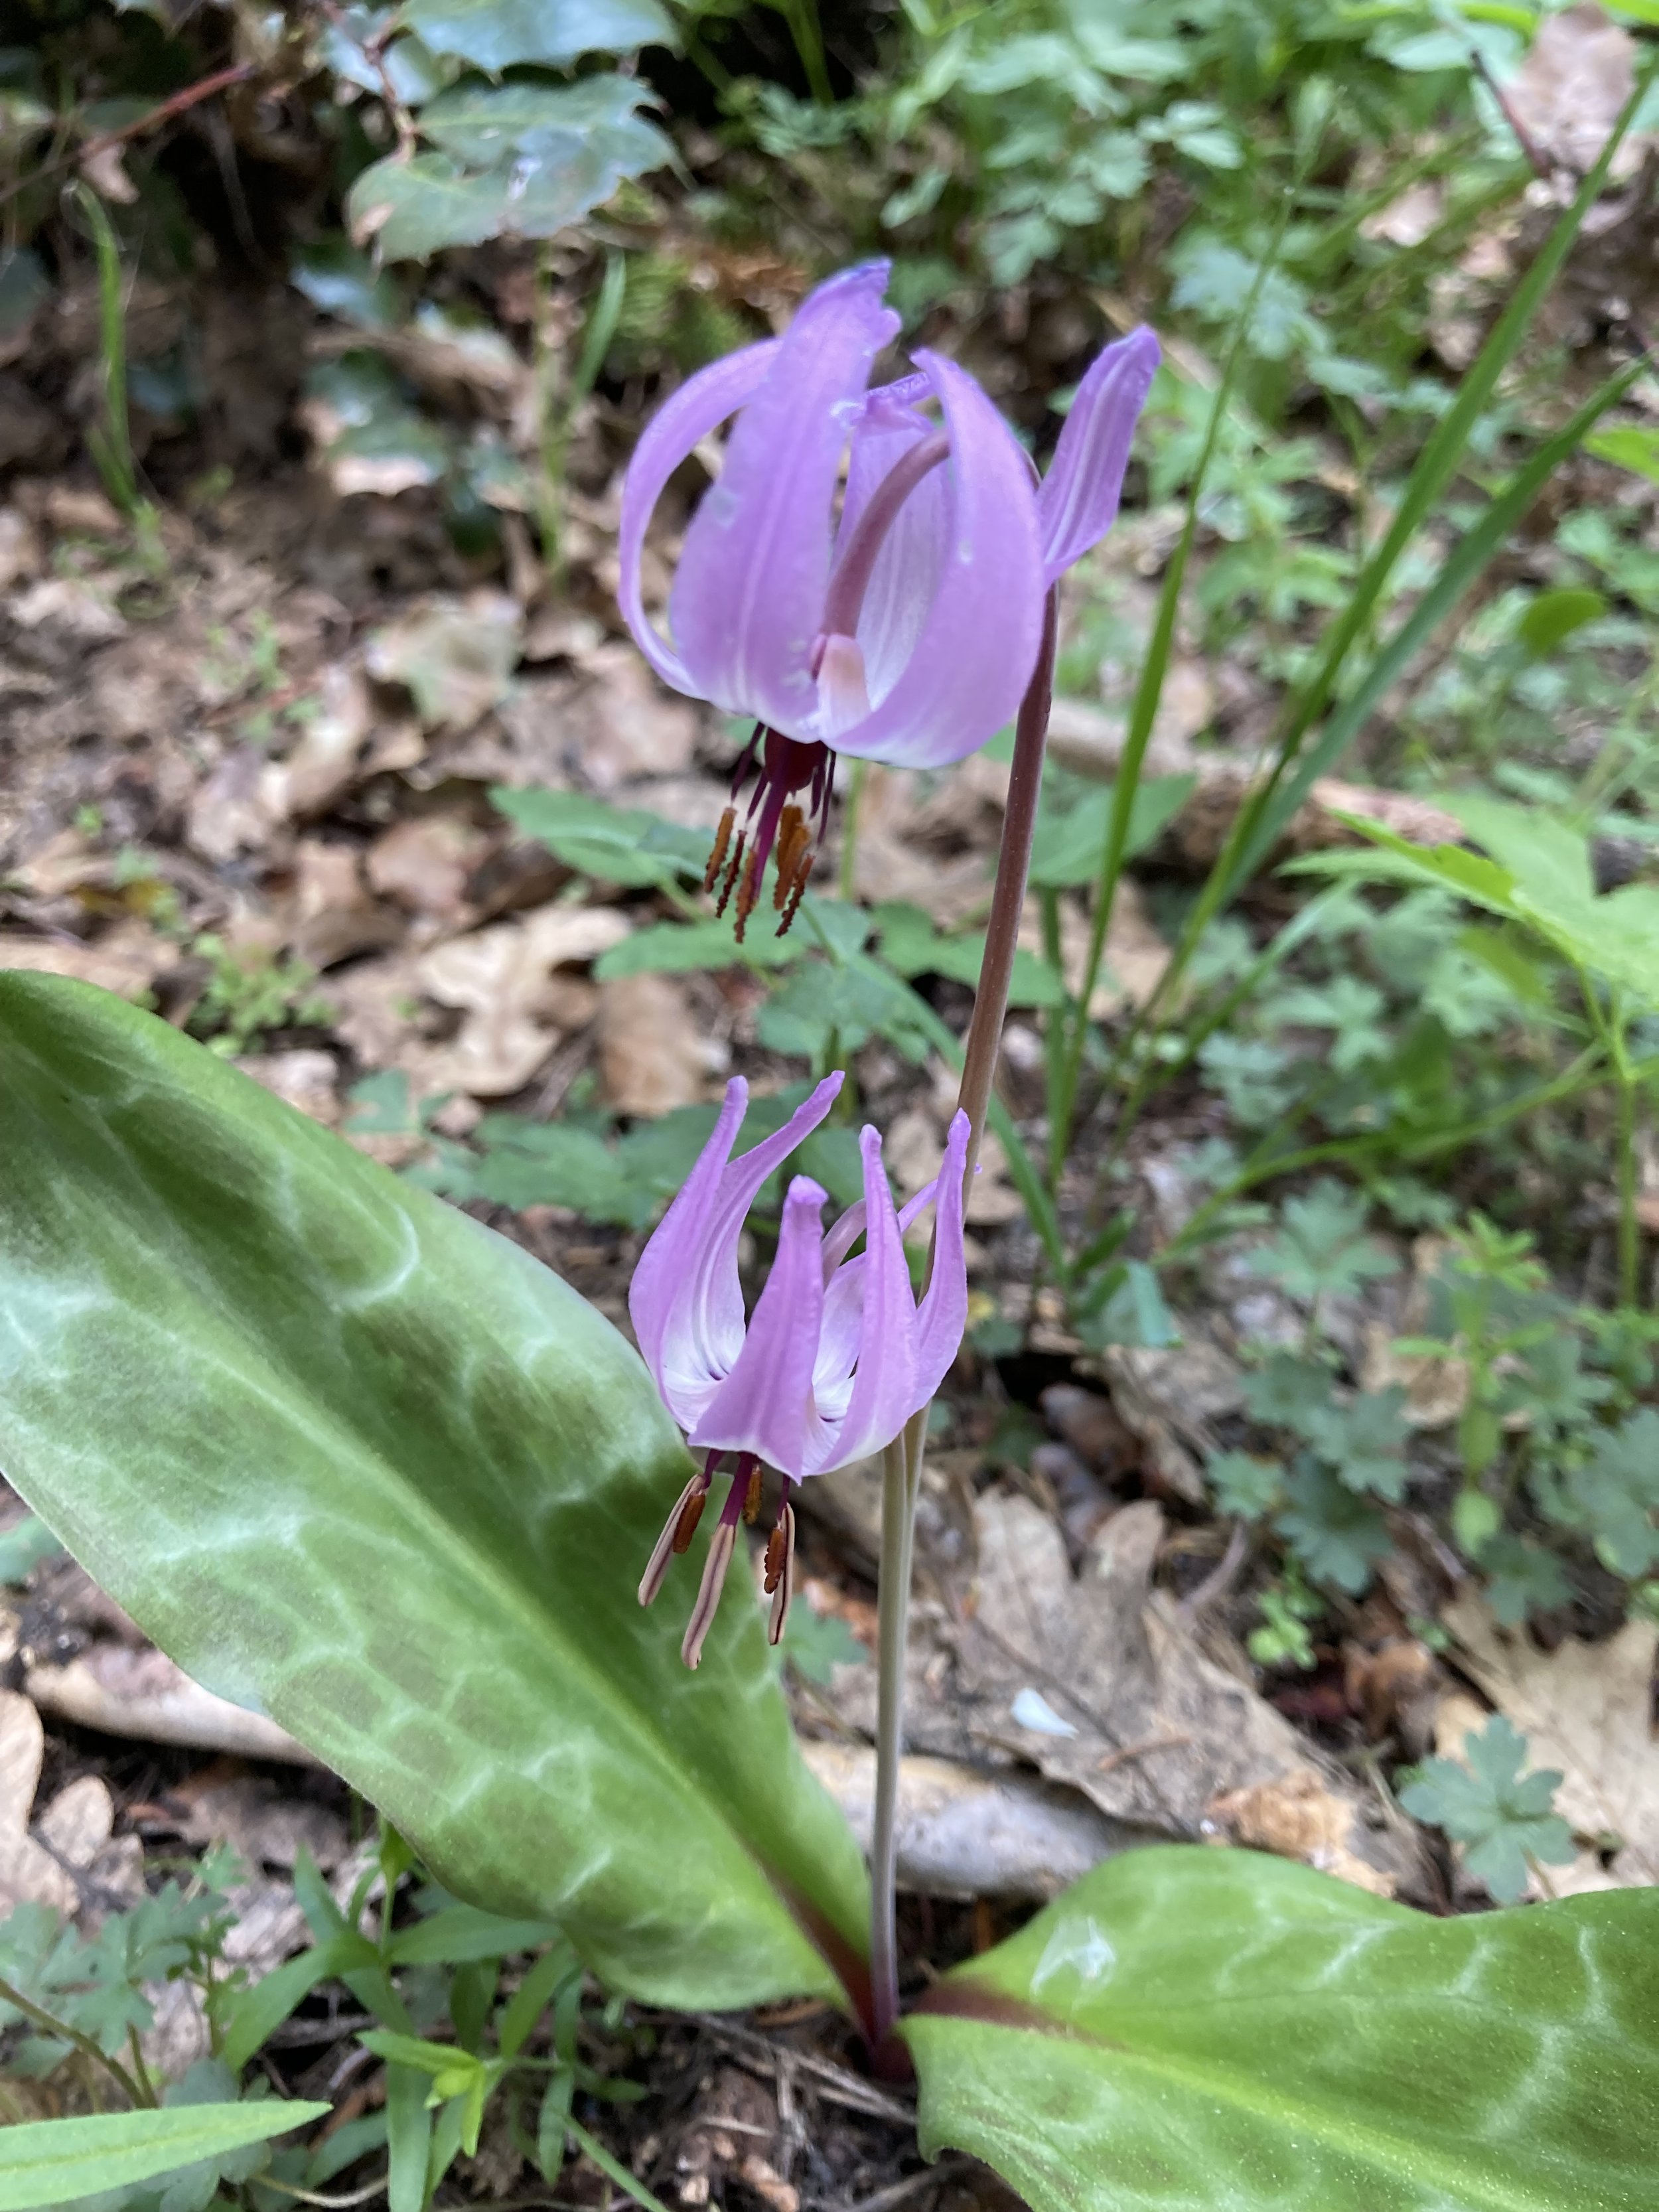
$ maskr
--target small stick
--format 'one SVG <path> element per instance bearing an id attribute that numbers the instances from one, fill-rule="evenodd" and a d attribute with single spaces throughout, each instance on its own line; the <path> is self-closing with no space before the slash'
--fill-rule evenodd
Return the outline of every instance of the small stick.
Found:
<path id="1" fill-rule="evenodd" d="M 32 185 L 64 167 L 82 163 L 149 131 L 189 110 L 201 101 L 252 77 L 255 73 L 255 64 L 247 62 L 228 67 L 178 92 L 130 123 L 101 134 L 78 148 L 68 149 L 0 191 L 0 206 L 5 204 Z"/>

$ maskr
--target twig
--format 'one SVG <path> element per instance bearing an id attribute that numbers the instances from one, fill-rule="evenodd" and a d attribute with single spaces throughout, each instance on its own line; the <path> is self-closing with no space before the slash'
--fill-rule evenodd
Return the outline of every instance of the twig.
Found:
<path id="1" fill-rule="evenodd" d="M 915 2110 L 862 2078 L 814 2054 L 790 2049 L 786 2054 L 789 2065 L 812 2076 L 823 2087 L 823 2094 L 851 2109 L 908 2126 L 915 2124 Z M 765 2060 L 775 2069 L 781 2055 L 768 2038 L 717 2015 L 692 2015 L 697 2024 L 718 2040 L 725 2040 Z"/>
<path id="2" fill-rule="evenodd" d="M 1227 1593 L 1243 1565 L 1249 1551 L 1249 1532 L 1244 1520 L 1236 1519 L 1226 1548 L 1218 1566 L 1178 1605 L 1177 1611 L 1183 1623 L 1189 1626 Z"/>
<path id="3" fill-rule="evenodd" d="M 384 2172 L 369 2183 L 349 2193 L 335 2195 L 319 2193 L 263 2175 L 259 2177 L 259 2185 L 308 2204 L 336 2209 L 336 2212 L 366 2203 L 386 2191 L 389 2176 Z"/>
<path id="4" fill-rule="evenodd" d="M 1558 167 L 1568 165 L 1553 163 L 1543 152 L 1515 109 L 1507 92 L 1497 79 L 1484 53 L 1477 47 L 1470 47 L 1471 64 L 1498 106 L 1525 160 L 1539 179 L 1548 179 Z"/>
<path id="5" fill-rule="evenodd" d="M 174 118 L 204 100 L 254 76 L 255 64 L 246 62 L 223 69 L 177 93 L 130 123 L 102 133 L 78 148 L 70 148 L 0 191 L 0 205 L 3 205 L 31 185 L 69 166 L 82 164 Z"/>
<path id="6" fill-rule="evenodd" d="M 809 2199 L 816 2212 L 895 2212 L 895 2209 L 930 2185 L 941 2183 L 966 2170 L 966 2161 L 941 2160 L 939 2164 L 927 2166 L 849 2206 L 843 2206 L 830 2199 Z"/>

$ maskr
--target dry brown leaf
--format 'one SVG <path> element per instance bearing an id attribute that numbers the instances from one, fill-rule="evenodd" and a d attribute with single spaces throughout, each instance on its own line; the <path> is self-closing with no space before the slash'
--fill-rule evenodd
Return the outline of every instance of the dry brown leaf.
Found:
<path id="1" fill-rule="evenodd" d="M 200 1686 L 155 1648 L 111 1640 L 96 1642 L 64 1666 L 33 1665 L 24 1682 L 29 1698 L 46 1713 L 117 1736 L 235 1753 L 247 1757 L 313 1764 L 313 1755 L 270 1718 L 232 1704 Z"/>
<path id="2" fill-rule="evenodd" d="M 337 1094 L 338 1066 L 331 1054 L 319 1049 L 294 1049 L 276 1054 L 242 1056 L 234 1065 L 272 1094 L 324 1126 L 334 1127 L 340 1118 L 341 1108 Z"/>
<path id="3" fill-rule="evenodd" d="M 631 644 L 612 643 L 588 653 L 583 665 L 591 680 L 578 698 L 573 717 L 572 763 L 586 781 L 603 792 L 642 778 L 682 775 L 690 768 L 700 726 L 698 713 L 690 702 L 663 687 Z"/>
<path id="4" fill-rule="evenodd" d="M 276 818 L 301 819 L 325 813 L 357 780 L 361 752 L 373 725 L 373 709 L 363 672 L 353 664 L 329 663 L 319 672 L 317 708 L 286 758 L 270 770 L 264 796 Z"/>
<path id="5" fill-rule="evenodd" d="M 0 970 L 20 969 L 76 978 L 129 998 L 139 997 L 178 963 L 178 947 L 138 921 L 118 923 L 92 945 L 71 939 L 61 940 L 0 931 Z"/>
<path id="6" fill-rule="evenodd" d="M 1201 1653 L 1182 1616 L 1151 1585 L 1163 1518 L 1150 1501 L 1122 1508 L 1103 1524 L 1079 1579 L 1073 1578 L 1060 1529 L 1026 1498 L 988 1494 L 975 1504 L 978 1579 L 957 1638 L 969 1734 L 986 1745 L 1014 1750 L 1052 1779 L 1077 1787 L 1109 1816 L 1172 1836 L 1249 1838 L 1389 1893 L 1412 1865 L 1410 1841 L 1369 1821 L 1370 1802 L 1335 1771 L 1326 1771 L 1293 1727 L 1245 1683 Z"/>
<path id="7" fill-rule="evenodd" d="M 371 889 L 415 915 L 433 916 L 453 926 L 467 909 L 467 882 L 488 846 L 487 834 L 460 813 L 450 812 L 409 816 L 386 830 L 368 850 L 364 867 Z"/>
<path id="8" fill-rule="evenodd" d="M 1501 1630 L 1480 1596 L 1466 1589 L 1443 1613 L 1443 1621 L 1458 1642 L 1460 1663 L 1496 1706 L 1528 1741 L 1528 1764 L 1562 1771 L 1554 1808 L 1586 1842 L 1605 1836 L 1621 1839 L 1608 1873 L 1617 1887 L 1659 1884 L 1659 1743 L 1656 1743 L 1652 1706 L 1659 1626 L 1633 1620 L 1606 1643 L 1592 1644 L 1568 1637 L 1553 1651 L 1541 1651 L 1525 1633 Z"/>
<path id="9" fill-rule="evenodd" d="M 37 574 L 42 556 L 37 538 L 27 517 L 14 506 L 0 507 L 0 591 L 9 590 L 15 582 Z"/>
<path id="10" fill-rule="evenodd" d="M 247 744 L 228 751 L 194 793 L 188 809 L 185 836 L 191 848 L 213 863 L 224 864 L 242 853 L 261 850 L 281 817 L 272 803 L 271 766 L 258 747 Z"/>
<path id="11" fill-rule="evenodd" d="M 479 589 L 463 599 L 435 593 L 371 634 L 365 656 L 368 671 L 377 681 L 399 683 L 410 691 L 422 720 L 429 726 L 463 732 L 507 696 L 519 655 L 524 616 L 517 601 L 501 592 Z"/>
<path id="12" fill-rule="evenodd" d="M 619 1114 L 653 1116 L 700 1101 L 706 1096 L 714 1060 L 722 1056 L 703 1033 L 690 1007 L 683 988 L 665 975 L 641 974 L 609 981 L 601 986 L 598 1018 L 599 1059 L 606 1099 Z"/>
<path id="13" fill-rule="evenodd" d="M 1613 21 L 1595 0 L 1581 0 L 1581 3 L 1541 17 L 1527 56 L 1505 88 L 1511 112 L 1540 155 L 1555 167 L 1581 177 L 1593 167 L 1633 88 L 1638 46 L 1629 32 Z M 1650 140 L 1645 134 L 1632 133 L 1620 144 L 1611 165 L 1610 178 L 1614 183 L 1631 177 L 1641 167 Z"/>
<path id="14" fill-rule="evenodd" d="M 372 898 L 363 878 L 361 854 L 354 844 L 319 838 L 301 839 L 294 849 L 292 887 L 283 907 L 283 940 L 303 960 L 319 969 L 394 942 L 403 933 L 404 924 L 396 912 Z"/>
<path id="15" fill-rule="evenodd" d="M 25 1901 L 40 1902 L 64 1913 L 73 1913 L 79 1900 L 74 1882 L 53 1856 L 29 1836 L 28 1826 L 44 1756 L 44 1733 L 38 1711 L 27 1697 L 8 1689 L 0 1692 L 0 1903 L 7 1911 Z"/>
<path id="16" fill-rule="evenodd" d="M 629 923 L 617 909 L 548 906 L 525 919 L 496 925 L 434 948 L 415 963 L 419 987 L 441 1004 L 463 1010 L 467 1017 L 450 1045 L 433 1048 L 423 1057 L 423 1090 L 458 1089 L 478 1097 L 505 1097 L 526 1084 L 552 1048 L 557 1033 L 579 1026 L 597 1003 L 592 987 L 553 976 L 553 969 L 566 963 L 586 963 L 629 933 Z"/>

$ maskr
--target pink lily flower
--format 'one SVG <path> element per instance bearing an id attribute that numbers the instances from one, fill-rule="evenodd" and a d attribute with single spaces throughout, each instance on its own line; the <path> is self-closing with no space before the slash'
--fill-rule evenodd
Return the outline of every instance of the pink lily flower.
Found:
<path id="1" fill-rule="evenodd" d="M 720 883 L 720 911 L 736 888 L 739 939 L 775 848 L 781 934 L 797 910 L 826 821 L 837 752 L 902 767 L 939 767 L 975 750 L 1012 719 L 1036 665 L 1047 587 L 1103 536 L 1115 516 L 1134 426 L 1160 356 L 1157 339 L 1144 327 L 1101 353 L 1080 383 L 1047 477 L 1038 485 L 1030 460 L 973 377 L 944 356 L 918 349 L 918 374 L 866 392 L 873 362 L 896 334 L 900 319 L 882 303 L 890 264 L 872 260 L 832 276 L 804 300 L 784 337 L 745 348 L 693 375 L 662 407 L 640 439 L 624 483 L 620 529 L 620 607 L 639 646 L 665 683 L 755 722 L 711 855 L 704 888 Z M 694 514 L 671 591 L 669 642 L 647 617 L 641 591 L 641 553 L 652 511 L 669 479 L 696 447 L 735 413 L 722 470 Z M 756 782 L 738 830 L 738 797 L 752 775 Z M 937 403 L 942 426 L 922 410 Z"/>
<path id="2" fill-rule="evenodd" d="M 689 1549 L 721 1459 L 734 1459 L 731 1483 L 681 1650 L 687 1666 L 696 1668 L 736 1545 L 739 1520 L 757 1517 L 765 1464 L 782 1476 L 781 1500 L 765 1555 L 770 1641 L 781 1638 L 792 1591 L 794 1517 L 789 1498 L 793 1486 L 886 1447 L 934 1394 L 958 1351 L 967 1317 L 963 1181 L 969 1124 L 960 1111 L 952 1121 L 939 1177 L 896 1211 L 882 1164 L 880 1133 L 867 1125 L 860 1134 L 865 1196 L 823 1232 L 824 1189 L 804 1175 L 789 1182 L 773 1267 L 746 1326 L 737 1251 L 746 1214 L 765 1179 L 826 1117 L 843 1080 L 839 1072 L 826 1078 L 781 1129 L 733 1161 L 731 1153 L 747 1108 L 747 1083 L 733 1079 L 710 1139 L 639 1260 L 628 1297 L 638 1342 L 665 1402 L 703 1462 L 672 1510 L 639 1587 L 641 1605 L 655 1598 L 673 1557 Z M 938 1205 L 933 1273 L 919 1305 L 912 1293 L 902 1232 L 930 1201 Z"/>

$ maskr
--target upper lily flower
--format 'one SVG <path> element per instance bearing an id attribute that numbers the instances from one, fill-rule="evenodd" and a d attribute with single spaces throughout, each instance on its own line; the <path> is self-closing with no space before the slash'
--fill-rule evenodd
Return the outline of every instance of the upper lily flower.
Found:
<path id="1" fill-rule="evenodd" d="M 695 374 L 661 409 L 641 438 L 624 483 L 620 533 L 620 606 L 639 645 L 667 684 L 756 723 L 732 789 L 757 776 L 741 831 L 728 807 L 709 865 L 707 888 L 722 878 L 721 907 L 737 888 L 739 936 L 773 848 L 779 856 L 775 901 L 787 927 L 799 902 L 827 815 L 834 752 L 906 767 L 937 767 L 975 751 L 1012 718 L 1031 676 L 1040 643 L 1045 589 L 1104 534 L 1115 515 L 1133 427 L 1160 356 L 1156 338 L 1142 328 L 1101 354 L 1080 384 L 1048 476 L 1038 486 L 1029 459 L 974 378 L 942 356 L 917 349 L 918 374 L 869 392 L 872 363 L 898 331 L 899 318 L 882 302 L 890 265 L 882 260 L 842 271 L 808 295 L 783 337 L 744 349 Z M 650 515 L 668 479 L 695 447 L 735 414 L 722 467 L 690 522 L 668 604 L 672 644 L 647 617 L 641 592 L 641 558 Z"/>
<path id="2" fill-rule="evenodd" d="M 734 1161 L 730 1157 L 747 1107 L 747 1084 L 734 1079 L 709 1141 L 641 1256 L 629 1286 L 629 1310 L 640 1346 L 665 1403 L 704 1462 L 672 1509 L 639 1587 L 641 1604 L 654 1599 L 673 1556 L 689 1548 L 721 1457 L 732 1455 L 736 1465 L 681 1652 L 696 1667 L 736 1544 L 738 1521 L 758 1514 L 763 1462 L 782 1475 L 782 1497 L 765 1559 L 772 1642 L 781 1637 L 793 1578 L 792 1486 L 884 1448 L 933 1395 L 960 1346 L 967 1313 L 963 1182 L 969 1127 L 966 1114 L 954 1117 L 939 1177 L 897 1212 L 882 1166 L 880 1134 L 868 1126 L 860 1133 L 865 1195 L 824 1233 L 820 1219 L 827 1193 L 805 1175 L 790 1181 L 772 1270 L 745 1327 L 737 1249 L 748 1210 L 768 1176 L 828 1115 L 842 1080 L 838 1072 L 822 1083 L 783 1127 Z M 916 1214 L 937 1200 L 937 1231 L 932 1281 L 919 1306 L 912 1292 L 902 1236 Z M 848 1257 L 861 1236 L 866 1249 Z"/>

